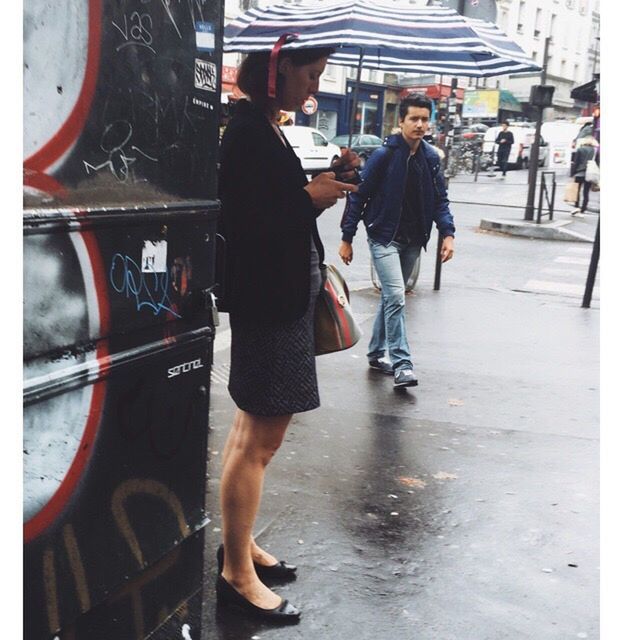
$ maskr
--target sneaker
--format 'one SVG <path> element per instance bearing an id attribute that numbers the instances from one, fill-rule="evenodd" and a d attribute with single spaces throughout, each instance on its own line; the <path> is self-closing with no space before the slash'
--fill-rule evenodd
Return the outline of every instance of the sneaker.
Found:
<path id="1" fill-rule="evenodd" d="M 372 360 L 369 360 L 369 366 L 374 369 L 388 375 L 393 375 L 393 368 L 390 363 L 384 361 L 380 359 L 376 359 Z"/>
<path id="2" fill-rule="evenodd" d="M 407 387 L 414 386 L 418 385 L 418 380 L 414 374 L 412 369 L 399 369 L 394 372 L 394 387 L 398 388 L 401 387 Z"/>
<path id="3" fill-rule="evenodd" d="M 571 215 L 574 216 L 580 213 L 580 208 L 575 208 L 571 211 Z"/>

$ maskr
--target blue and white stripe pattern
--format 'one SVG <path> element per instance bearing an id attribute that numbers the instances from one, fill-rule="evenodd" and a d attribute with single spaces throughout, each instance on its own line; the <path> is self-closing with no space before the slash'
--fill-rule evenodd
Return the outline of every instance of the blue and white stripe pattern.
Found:
<path id="1" fill-rule="evenodd" d="M 276 4 L 264 9 L 250 9 L 225 27 L 224 50 L 228 52 L 269 51 L 283 33 L 296 33 L 299 37 L 282 48 L 287 49 L 334 47 L 336 51 L 329 61 L 334 64 L 358 67 L 361 49 L 364 53 L 363 66 L 394 72 L 413 72 L 478 77 L 536 72 L 541 70 L 515 42 L 493 24 L 460 16 L 456 11 L 442 7 L 423 7 L 401 8 L 381 5 L 372 0 L 358 0 L 340 1 L 326 0 L 302 5 Z"/>

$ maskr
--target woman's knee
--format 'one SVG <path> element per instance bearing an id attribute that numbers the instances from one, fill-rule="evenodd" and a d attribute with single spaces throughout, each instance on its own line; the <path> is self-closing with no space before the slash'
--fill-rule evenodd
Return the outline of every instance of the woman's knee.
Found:
<path id="1" fill-rule="evenodd" d="M 234 426 L 235 432 L 234 447 L 240 451 L 243 456 L 266 465 L 271 460 L 282 444 L 291 416 L 279 416 L 275 418 L 257 416 L 245 413 Z"/>

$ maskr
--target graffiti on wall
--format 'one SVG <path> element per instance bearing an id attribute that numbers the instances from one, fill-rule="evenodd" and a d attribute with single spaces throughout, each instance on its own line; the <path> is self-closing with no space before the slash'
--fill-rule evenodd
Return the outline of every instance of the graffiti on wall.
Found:
<path id="1" fill-rule="evenodd" d="M 163 583 L 176 580 L 178 573 L 186 569 L 193 570 L 188 556 L 197 545 L 190 543 L 185 552 L 177 545 L 149 570 L 134 578 L 110 597 L 102 606 L 118 612 L 119 619 L 108 621 L 101 619 L 99 607 L 95 621 L 67 624 L 62 632 L 64 600 L 61 595 L 63 589 L 71 592 L 80 612 L 89 612 L 97 603 L 92 600 L 92 565 L 89 555 L 91 550 L 84 549 L 72 523 L 66 523 L 58 536 L 50 540 L 42 550 L 38 570 L 40 586 L 44 594 L 47 632 L 52 635 L 60 632 L 60 640 L 79 637 L 106 638 L 115 632 L 122 638 L 124 633 L 133 640 L 141 640 L 157 627 L 165 622 L 171 612 L 178 611 L 178 620 L 185 621 L 190 617 L 189 604 L 185 599 L 167 600 L 167 589 L 162 587 Z M 165 526 L 172 528 L 181 539 L 185 539 L 192 533 L 178 497 L 163 484 L 153 479 L 134 478 L 123 482 L 114 490 L 110 501 L 104 501 L 103 509 L 111 512 L 111 528 L 125 543 L 131 557 L 137 566 L 144 570 L 148 563 L 140 536 L 136 532 L 136 513 L 130 506 L 141 500 L 154 502 L 166 512 Z M 32 624 L 27 627 L 27 638 L 33 629 Z M 147 592 L 154 592 L 155 598 L 148 597 Z M 161 599 L 157 598 L 158 590 L 163 593 Z"/>
<path id="2" fill-rule="evenodd" d="M 196 31 L 204 24 L 219 35 L 222 3 L 217 0 L 29 0 L 24 3 L 24 194 L 25 205 L 24 278 L 24 493 L 25 587 L 30 596 L 25 613 L 33 638 L 43 638 L 63 627 L 66 637 L 99 639 L 78 616 L 109 604 L 134 626 L 130 637 L 142 637 L 181 603 L 170 595 L 172 584 L 192 588 L 177 577 L 197 554 L 173 547 L 182 539 L 191 540 L 204 519 L 204 480 L 211 331 L 203 313 L 193 312 L 194 293 L 211 286 L 213 280 L 210 239 L 216 236 L 210 206 L 216 190 L 217 100 L 214 74 L 222 54 L 197 47 Z M 166 523 L 168 512 L 176 519 L 173 535 L 157 535 L 143 522 Z M 207 62 L 208 74 L 196 82 L 195 59 Z M 185 633 L 195 638 L 194 622 L 184 615 Z M 127 578 L 128 598 L 112 599 Z M 168 604 L 149 614 L 152 600 Z M 104 496 L 119 497 L 100 511 Z M 199 207 L 185 212 L 192 199 Z M 206 101 L 207 109 L 199 107 L 194 100 Z M 202 364 L 184 369 L 184 362 Z M 197 577 L 197 566 L 186 572 Z"/>

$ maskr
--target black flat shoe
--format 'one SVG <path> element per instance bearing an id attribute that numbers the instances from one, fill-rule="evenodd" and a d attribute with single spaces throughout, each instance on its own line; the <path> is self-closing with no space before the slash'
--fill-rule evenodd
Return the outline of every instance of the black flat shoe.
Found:
<path id="1" fill-rule="evenodd" d="M 258 564 L 254 562 L 255 569 L 258 576 L 263 582 L 272 581 L 280 581 L 280 582 L 296 580 L 296 575 L 297 567 L 284 561 L 271 566 L 266 566 Z M 224 563 L 224 546 L 220 545 L 217 551 L 218 574 L 222 574 Z"/>
<path id="2" fill-rule="evenodd" d="M 216 587 L 217 601 L 219 605 L 232 608 L 238 611 L 266 622 L 277 624 L 294 624 L 299 623 L 301 612 L 286 599 L 282 599 L 281 604 L 277 607 L 273 609 L 263 609 L 253 604 L 238 592 L 220 575 L 217 577 Z"/>

